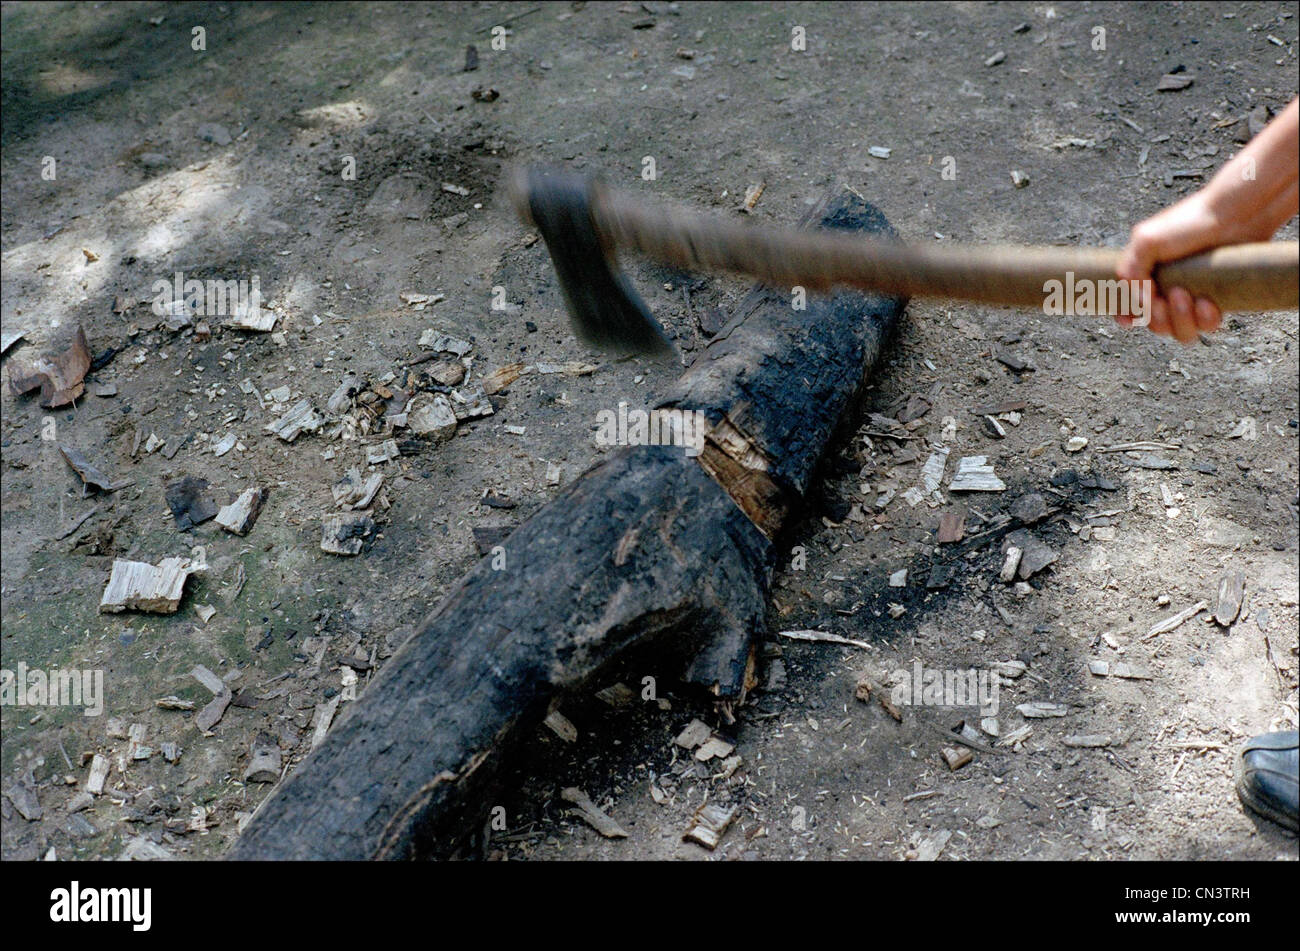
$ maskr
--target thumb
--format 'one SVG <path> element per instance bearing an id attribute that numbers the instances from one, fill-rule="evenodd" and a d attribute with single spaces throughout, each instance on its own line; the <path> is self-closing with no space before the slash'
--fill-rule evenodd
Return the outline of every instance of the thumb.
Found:
<path id="1" fill-rule="evenodd" d="M 1123 280 L 1145 280 L 1150 278 L 1155 265 L 1161 258 L 1163 251 L 1163 242 L 1150 231 L 1145 222 L 1135 227 L 1131 233 L 1129 241 L 1122 253 L 1116 268 L 1117 275 Z"/>

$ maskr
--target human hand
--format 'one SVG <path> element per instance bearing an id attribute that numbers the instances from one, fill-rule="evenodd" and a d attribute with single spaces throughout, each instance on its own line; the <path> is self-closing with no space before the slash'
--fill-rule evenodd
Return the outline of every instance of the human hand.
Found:
<path id="1" fill-rule="evenodd" d="M 1182 258 L 1223 244 L 1234 243 L 1234 237 L 1211 207 L 1202 189 L 1135 226 L 1116 270 L 1120 279 L 1141 281 L 1148 327 L 1154 333 L 1173 337 L 1186 344 L 1196 340 L 1198 333 L 1214 331 L 1221 325 L 1222 313 L 1214 301 L 1204 297 L 1194 298 L 1182 287 L 1170 288 L 1163 296 L 1151 279 L 1153 270 L 1157 264 Z M 1132 326 L 1139 320 L 1130 314 L 1118 316 L 1115 320 L 1122 326 Z"/>
<path id="2" fill-rule="evenodd" d="M 1173 287 L 1161 294 L 1151 279 L 1155 266 L 1224 245 L 1270 240 L 1279 227 L 1300 211 L 1300 99 L 1294 99 L 1245 148 L 1225 164 L 1206 186 L 1134 227 L 1116 269 L 1119 279 L 1141 281 L 1141 297 L 1146 306 L 1136 308 L 1146 320 L 1142 323 L 1130 313 L 1115 318 L 1123 326 L 1144 325 L 1157 334 L 1171 336 L 1186 344 L 1196 341 L 1198 333 L 1218 329 L 1223 318 L 1217 303 L 1205 297 L 1194 298 L 1185 288 Z"/>

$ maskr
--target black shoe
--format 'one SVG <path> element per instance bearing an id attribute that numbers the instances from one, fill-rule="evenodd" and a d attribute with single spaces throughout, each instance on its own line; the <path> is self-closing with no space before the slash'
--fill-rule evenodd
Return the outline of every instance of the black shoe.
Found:
<path id="1" fill-rule="evenodd" d="M 1236 761 L 1236 789 L 1241 800 L 1248 808 L 1294 832 L 1299 831 L 1300 821 L 1300 736 L 1295 730 L 1258 735 L 1247 741 Z"/>

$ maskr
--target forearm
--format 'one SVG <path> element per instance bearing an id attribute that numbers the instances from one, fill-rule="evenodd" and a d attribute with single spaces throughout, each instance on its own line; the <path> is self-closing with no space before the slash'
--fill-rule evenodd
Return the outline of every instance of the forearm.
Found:
<path id="1" fill-rule="evenodd" d="M 1300 100 L 1293 100 L 1262 132 L 1218 171 L 1205 190 L 1204 197 L 1210 209 L 1235 239 L 1244 241 L 1269 237 L 1283 224 L 1297 213 L 1300 194 Z"/>
<path id="2" fill-rule="evenodd" d="M 1300 191 L 1300 100 L 1294 100 L 1202 188 L 1135 226 L 1115 271 L 1121 279 L 1148 282 L 1156 265 L 1224 245 L 1270 240 L 1278 229 L 1298 211 Z M 1216 303 L 1208 298 L 1193 298 L 1183 287 L 1152 292 L 1144 319 L 1136 322 L 1130 314 L 1117 318 L 1124 326 L 1149 326 L 1154 333 L 1174 336 L 1183 343 L 1195 341 L 1198 332 L 1210 332 L 1220 325 L 1222 315 Z"/>

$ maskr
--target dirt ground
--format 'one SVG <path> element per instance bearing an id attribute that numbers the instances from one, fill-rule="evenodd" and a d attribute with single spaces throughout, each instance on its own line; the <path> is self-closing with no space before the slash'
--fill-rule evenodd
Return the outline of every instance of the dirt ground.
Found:
<path id="1" fill-rule="evenodd" d="M 2 707 L 4 858 L 219 857 L 274 783 L 244 778 L 259 733 L 280 748 L 284 772 L 308 753 L 317 723 L 367 679 L 479 555 L 472 529 L 519 525 L 579 474 L 603 457 L 594 437 L 598 410 L 652 405 L 681 368 L 605 358 L 573 340 L 544 247 L 515 219 L 499 185 L 507 163 L 539 160 L 592 171 L 645 196 L 735 215 L 749 185 L 766 184 L 751 217 L 790 224 L 833 185 L 857 188 L 912 242 L 1120 245 L 1133 223 L 1198 186 L 1237 149 L 1254 111 L 1276 111 L 1298 93 L 1294 4 L 677 4 L 3 4 L 3 313 L 5 378 L 81 325 L 101 362 L 75 406 L 52 409 L 3 388 L 3 667 L 103 669 L 106 709 Z M 564 703 L 578 740 L 541 730 L 504 803 L 509 827 L 483 853 L 513 859 L 1296 859 L 1296 838 L 1242 811 L 1233 791 L 1233 750 L 1250 734 L 1297 725 L 1297 313 L 1239 314 L 1192 348 L 1093 319 L 914 300 L 858 429 L 830 452 L 825 485 L 791 538 L 774 582 L 760 687 L 730 725 L 665 671 L 631 666 L 617 678 L 634 687 L 654 675 L 662 702 L 612 707 L 591 695 Z M 394 436 L 354 402 L 319 430 L 286 443 L 264 428 L 302 397 L 321 409 L 349 373 L 372 395 L 427 384 L 429 368 L 457 368 L 418 343 L 428 329 L 471 341 L 468 384 L 508 363 L 594 363 L 594 373 L 526 373 L 442 444 L 397 433 L 401 457 L 370 466 L 366 454 Z M 940 732 L 982 720 L 971 707 L 903 706 L 899 723 L 877 702 L 896 670 L 981 670 L 1014 661 L 999 689 L 998 735 L 1033 729 L 1006 747 L 982 730 L 971 763 L 949 770 Z M 154 283 L 186 277 L 258 281 L 277 321 L 273 331 L 168 329 L 150 309 Z M 630 275 L 689 360 L 706 343 L 705 324 L 738 301 L 746 284 L 628 261 Z M 174 615 L 97 613 L 114 557 L 156 562 L 172 555 L 204 561 Z M 253 484 L 270 490 L 256 526 L 243 538 L 208 523 L 180 533 L 165 500 L 166 486 L 187 474 L 208 479 L 222 505 Z M 382 474 L 372 535 L 354 558 L 321 551 L 321 515 L 337 511 L 330 488 L 352 468 Z M 1056 558 L 1021 584 L 1000 582 L 1005 531 L 1042 503 L 1021 537 Z M 211 730 L 154 701 L 171 695 L 200 709 L 213 697 L 190 673 L 200 663 L 227 681 L 236 698 Z M 1242 611 L 1226 628 L 1203 613 L 1152 637 L 1153 626 L 1204 599 L 1214 609 L 1221 577 L 1243 573 Z M 694 717 L 720 730 L 740 758 L 701 763 L 672 741 Z M 714 852 L 682 838 L 704 800 L 740 807 Z M 948 493 L 959 456 L 987 455 L 1006 491 Z M 604 840 L 558 795 L 567 786 L 585 789 L 629 834 Z M 84 494 L 58 445 L 76 447 L 127 487 Z M 939 498 L 907 501 L 935 444 L 951 450 Z M 866 642 L 864 647 L 783 639 L 785 630 L 818 630 Z M 102 795 L 83 795 L 94 753 L 111 766 Z M 1015 707 L 1039 700 L 1065 705 L 1060 718 L 1026 720 Z M 965 542 L 935 542 L 942 514 L 962 516 Z M 1150 679 L 1092 675 L 1089 662 L 1127 663 Z M 1155 91 L 1165 73 L 1194 77 L 1183 90 Z M 869 702 L 854 697 L 863 672 L 878 683 Z M 407 294 L 445 295 L 418 310 Z"/>

